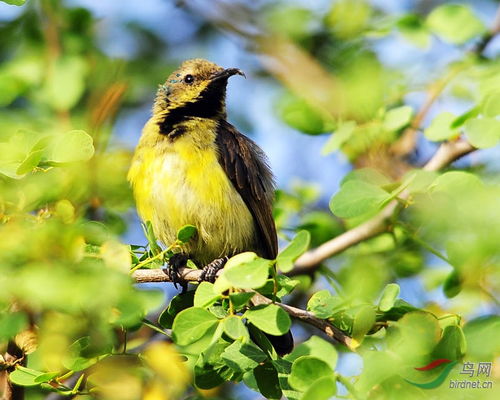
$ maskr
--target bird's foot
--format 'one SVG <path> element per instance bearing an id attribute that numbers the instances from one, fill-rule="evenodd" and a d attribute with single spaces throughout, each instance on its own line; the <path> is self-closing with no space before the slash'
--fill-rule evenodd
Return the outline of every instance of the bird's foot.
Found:
<path id="1" fill-rule="evenodd" d="M 206 282 L 214 283 L 216 279 L 217 272 L 222 269 L 225 265 L 229 258 L 227 257 L 223 257 L 214 260 L 205 266 L 203 267 L 201 275 L 198 281 L 208 281 Z"/>
<path id="2" fill-rule="evenodd" d="M 185 293 L 187 290 L 187 281 L 182 278 L 179 273 L 180 268 L 186 267 L 188 258 L 186 254 L 180 253 L 173 254 L 168 261 L 167 274 L 177 290 L 177 284 L 183 289 L 181 293 Z"/>

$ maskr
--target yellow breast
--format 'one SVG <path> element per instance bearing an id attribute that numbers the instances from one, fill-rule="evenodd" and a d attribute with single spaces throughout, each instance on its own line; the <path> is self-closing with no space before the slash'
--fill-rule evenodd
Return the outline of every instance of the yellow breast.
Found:
<path id="1" fill-rule="evenodd" d="M 172 141 L 166 138 L 153 136 L 157 125 L 150 122 L 146 125 L 129 173 L 129 179 L 132 184 L 139 214 L 143 220 L 150 221 L 158 238 L 167 245 L 175 240 L 177 230 L 188 223 L 198 228 L 198 237 L 186 246 L 185 251 L 199 263 L 207 263 L 216 258 L 249 249 L 253 244 L 255 236 L 253 219 L 247 207 L 219 164 L 214 140 L 215 136 L 215 126 L 202 126 L 194 124 L 181 136 Z"/>

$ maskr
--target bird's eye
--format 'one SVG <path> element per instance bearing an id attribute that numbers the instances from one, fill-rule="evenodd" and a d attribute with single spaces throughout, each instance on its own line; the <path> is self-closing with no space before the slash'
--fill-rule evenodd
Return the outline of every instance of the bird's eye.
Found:
<path id="1" fill-rule="evenodd" d="M 187 74 L 184 78 L 184 82 L 190 84 L 194 82 L 194 78 L 191 74 Z"/>

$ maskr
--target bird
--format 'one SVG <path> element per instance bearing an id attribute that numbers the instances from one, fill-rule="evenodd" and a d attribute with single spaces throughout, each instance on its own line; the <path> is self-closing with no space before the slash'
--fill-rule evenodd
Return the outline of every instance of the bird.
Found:
<path id="1" fill-rule="evenodd" d="M 176 272 L 181 266 L 185 266 L 188 258 L 203 266 L 202 279 L 212 281 L 231 255 L 251 251 L 266 259 L 275 259 L 278 252 L 277 234 L 272 212 L 275 183 L 266 155 L 256 143 L 241 133 L 227 121 L 226 104 L 226 90 L 229 78 L 235 75 L 246 76 L 239 68 L 224 68 L 207 60 L 198 58 L 184 61 L 157 90 L 151 117 L 144 126 L 129 169 L 128 178 L 132 187 L 139 216 L 144 221 L 150 221 L 157 238 L 165 245 L 175 242 L 178 229 L 188 224 L 196 226 L 197 234 L 169 259 L 169 269 L 174 282 L 180 279 Z M 268 337 L 279 355 L 289 353 L 293 348 L 293 338 L 290 332 L 282 336 Z"/>

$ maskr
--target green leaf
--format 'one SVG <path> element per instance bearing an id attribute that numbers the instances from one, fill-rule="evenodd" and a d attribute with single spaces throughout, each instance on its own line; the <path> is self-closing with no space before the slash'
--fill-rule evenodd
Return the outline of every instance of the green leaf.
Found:
<path id="1" fill-rule="evenodd" d="M 21 175 L 23 175 L 27 173 L 32 171 L 39 163 L 44 153 L 44 152 L 43 148 L 42 150 L 36 150 L 31 152 L 23 161 L 19 166 L 16 171 L 16 174 Z"/>
<path id="2" fill-rule="evenodd" d="M 26 0 L 0 0 L 1 1 L 7 4 L 12 5 L 21 6 L 25 4 Z"/>
<path id="3" fill-rule="evenodd" d="M 340 190 L 330 199 L 330 210 L 337 216 L 343 218 L 350 218 L 377 211 L 381 208 L 384 203 L 391 195 L 384 190 L 377 186 L 363 181 L 351 180 L 341 186 Z"/>
<path id="4" fill-rule="evenodd" d="M 275 368 L 271 363 L 267 362 L 256 367 L 253 371 L 258 388 L 260 392 L 266 399 L 279 400 L 282 396 L 282 392 L 279 383 L 278 374 Z"/>
<path id="5" fill-rule="evenodd" d="M 486 96 L 482 103 L 482 114 L 486 117 L 496 117 L 500 115 L 500 92 L 496 91 Z"/>
<path id="6" fill-rule="evenodd" d="M 235 340 L 242 338 L 249 338 L 249 334 L 247 329 L 240 317 L 236 316 L 230 316 L 225 319 L 223 325 L 224 323 L 224 332 L 231 338 Z"/>
<path id="7" fill-rule="evenodd" d="M 293 265 L 294 261 L 308 249 L 310 242 L 311 237 L 308 231 L 303 230 L 297 233 L 290 243 L 279 253 L 276 260 L 278 268 L 284 273 L 289 271 L 293 269 Z"/>
<path id="8" fill-rule="evenodd" d="M 321 155 L 327 155 L 331 153 L 340 149 L 343 144 L 347 142 L 354 132 L 356 126 L 356 122 L 352 121 L 347 121 L 341 125 L 337 129 L 330 137 L 323 147 L 321 151 Z"/>
<path id="9" fill-rule="evenodd" d="M 402 186 L 406 188 L 410 193 L 419 193 L 426 192 L 431 186 L 431 185 L 435 180 L 438 175 L 436 172 L 432 171 L 420 170 L 416 169 L 410 171 L 404 176 Z"/>
<path id="10" fill-rule="evenodd" d="M 479 114 L 480 110 L 480 108 L 478 107 L 474 107 L 457 117 L 455 119 L 451 125 L 450 128 L 452 129 L 456 129 L 461 127 L 468 120 L 475 117 Z"/>
<path id="11" fill-rule="evenodd" d="M 300 391 L 306 391 L 319 379 L 325 377 L 333 377 L 333 371 L 326 362 L 315 357 L 309 356 L 301 356 L 294 361 L 288 381 L 293 388 Z"/>
<path id="12" fill-rule="evenodd" d="M 76 371 L 80 371 L 85 369 L 93 365 L 99 361 L 99 357 L 93 357 L 89 358 L 81 355 L 90 347 L 90 338 L 88 335 L 77 340 L 69 346 L 69 349 L 67 355 L 62 363 L 64 367 L 69 370 Z"/>
<path id="13" fill-rule="evenodd" d="M 49 162 L 58 163 L 66 163 L 80 161 L 88 161 L 94 154 L 93 138 L 82 130 L 73 130 L 65 133 L 54 136 L 54 138 L 51 142 L 49 148 L 49 153 L 47 156 Z"/>
<path id="14" fill-rule="evenodd" d="M 434 349 L 432 354 L 436 359 L 440 358 L 444 358 L 452 360 L 460 360 L 464 356 L 466 352 L 467 346 L 466 340 L 463 332 L 460 326 L 455 325 L 451 325 L 444 328 L 442 336 L 438 344 Z"/>
<path id="15" fill-rule="evenodd" d="M 462 280 L 460 276 L 460 275 L 456 269 L 454 269 L 448 276 L 445 281 L 443 285 L 443 289 L 444 293 L 448 298 L 452 298 L 456 296 L 461 292 L 462 286 Z"/>
<path id="16" fill-rule="evenodd" d="M 291 293 L 296 286 L 300 284 L 300 281 L 292 279 L 284 275 L 278 274 L 280 275 L 276 275 L 276 279 L 278 284 L 278 292 L 275 294 L 280 298 Z"/>
<path id="17" fill-rule="evenodd" d="M 426 20 L 428 28 L 445 41 L 454 44 L 461 44 L 483 33 L 487 30 L 481 21 L 468 6 L 456 4 L 444 4 L 435 8 L 429 15 Z"/>
<path id="18" fill-rule="evenodd" d="M 384 312 L 388 311 L 393 307 L 396 300 L 400 292 L 400 288 L 398 284 L 390 283 L 384 289 L 381 296 L 379 303 L 379 309 Z"/>
<path id="19" fill-rule="evenodd" d="M 208 308 L 220 299 L 221 299 L 221 294 L 214 292 L 214 284 L 207 282 L 201 282 L 196 290 L 194 297 L 194 307 Z"/>
<path id="20" fill-rule="evenodd" d="M 498 142 L 500 138 L 500 122 L 494 118 L 474 118 L 468 120 L 465 124 L 465 132 L 470 143 L 477 148 L 483 148 L 494 147 Z"/>
<path id="21" fill-rule="evenodd" d="M 5 341 L 11 339 L 20 332 L 25 329 L 28 325 L 28 319 L 25 313 L 21 312 L 16 312 L 12 313 L 5 313 L 0 316 L 0 342 Z"/>
<path id="22" fill-rule="evenodd" d="M 435 117 L 429 126 L 429 127 L 424 130 L 424 134 L 429 140 L 434 141 L 440 141 L 448 139 L 459 134 L 457 131 L 451 127 L 457 116 L 449 112 L 443 112 Z"/>
<path id="23" fill-rule="evenodd" d="M 376 316 L 375 311 L 372 305 L 365 305 L 359 307 L 354 314 L 352 330 L 352 337 L 359 342 L 361 342 L 366 334 L 371 330 L 376 320 Z"/>
<path id="24" fill-rule="evenodd" d="M 157 239 L 155 234 L 153 228 L 151 221 L 147 221 L 142 225 L 143 231 L 148 241 L 148 243 L 152 253 L 155 255 L 161 252 L 162 250 L 158 244 L 157 243 Z"/>
<path id="25" fill-rule="evenodd" d="M 462 195 L 468 192 L 474 192 L 483 188 L 483 184 L 477 175 L 468 172 L 460 171 L 450 171 L 438 176 L 431 185 L 432 192 L 443 191 L 453 195 Z"/>
<path id="26" fill-rule="evenodd" d="M 55 378 L 61 374 L 58 372 L 48 372 L 41 375 L 40 375 L 35 378 L 35 383 L 44 383 L 52 381 Z"/>
<path id="27" fill-rule="evenodd" d="M 498 339 L 500 336 L 500 316 L 496 315 L 485 315 L 470 321 L 466 323 L 463 330 L 466 338 L 467 348 L 467 355 L 477 360 L 484 361 L 493 361 L 495 357 L 497 357 L 500 352 L 500 342 Z"/>
<path id="28" fill-rule="evenodd" d="M 290 126 L 304 133 L 312 135 L 316 135 L 331 131 L 334 129 L 334 125 L 329 116 L 299 97 L 291 94 L 285 94 L 280 100 L 278 104 L 278 113 L 283 121 Z"/>
<path id="29" fill-rule="evenodd" d="M 17 385 L 22 386 L 34 386 L 40 384 L 35 380 L 44 374 L 43 372 L 35 370 L 18 365 L 17 365 L 15 370 L 9 374 L 9 378 L 11 382 Z"/>
<path id="30" fill-rule="evenodd" d="M 342 304 L 342 300 L 340 298 L 332 296 L 328 290 L 324 289 L 313 294 L 313 295 L 309 300 L 307 304 L 307 310 L 313 313 L 317 318 L 325 319 L 329 318 L 340 308 Z"/>
<path id="31" fill-rule="evenodd" d="M 332 370 L 336 370 L 335 369 L 337 362 L 338 356 L 337 352 L 334 346 L 329 342 L 323 339 L 318 336 L 311 336 L 308 340 L 295 347 L 293 351 L 284 358 L 287 360 L 293 362 L 298 358 L 302 356 L 312 356 L 317 358 L 325 362 L 329 365 Z"/>
<path id="32" fill-rule="evenodd" d="M 248 319 L 248 321 L 264 332 L 269 334 L 278 336 L 287 333 L 291 325 L 291 321 L 289 315 L 280 307 L 274 304 L 267 305 L 258 306 L 246 311 L 243 316 Z"/>
<path id="33" fill-rule="evenodd" d="M 177 314 L 183 310 L 193 306 L 195 291 L 188 291 L 188 292 L 174 296 L 171 300 L 169 305 L 160 315 L 158 319 L 158 324 L 162 327 L 166 329 L 171 329 L 174 319 Z"/>
<path id="34" fill-rule="evenodd" d="M 53 65 L 51 72 L 47 74 L 47 78 L 45 84 L 40 93 L 47 104 L 57 111 L 66 111 L 74 107 L 84 93 L 85 85 L 86 64 L 83 58 L 75 56 L 66 56 L 64 57 L 58 57 Z"/>
<path id="35" fill-rule="evenodd" d="M 402 106 L 390 110 L 385 114 L 383 122 L 383 128 L 389 131 L 396 131 L 400 129 L 409 124 L 410 121 L 413 114 L 413 109 L 409 106 Z"/>
<path id="36" fill-rule="evenodd" d="M 411 42 L 417 46 L 424 49 L 428 48 L 430 44 L 430 35 L 420 16 L 412 14 L 405 15 L 397 21 L 397 27 L 400 32 L 405 39 Z"/>
<path id="37" fill-rule="evenodd" d="M 191 225 L 186 225 L 184 226 L 178 230 L 177 235 L 177 239 L 183 243 L 187 243 L 197 232 L 197 228 L 195 226 Z"/>
<path id="38" fill-rule="evenodd" d="M 334 397 L 336 393 L 336 382 L 335 378 L 329 376 L 325 376 L 315 381 L 313 385 L 309 386 L 301 398 L 301 400 L 328 400 Z"/>
<path id="39" fill-rule="evenodd" d="M 229 295 L 230 300 L 232 303 L 235 310 L 238 310 L 245 306 L 249 301 L 255 294 L 254 292 L 242 292 L 240 293 L 234 293 Z"/>
<path id="40" fill-rule="evenodd" d="M 188 345 L 200 339 L 206 332 L 217 324 L 218 320 L 212 313 L 202 308 L 197 307 L 193 307 L 182 311 L 175 317 L 172 328 L 173 339 L 176 344 L 181 345 Z"/>
<path id="41" fill-rule="evenodd" d="M 259 348 L 253 344 L 249 343 L 243 343 L 239 341 L 235 341 L 225 349 L 221 356 L 225 363 L 232 369 L 238 372 L 243 372 L 254 369 L 262 362 L 267 359 L 266 354 Z"/>
<path id="42" fill-rule="evenodd" d="M 389 185 L 392 183 L 390 179 L 375 169 L 371 168 L 360 168 L 352 171 L 345 175 L 341 182 L 341 187 L 345 184 L 350 181 L 361 181 L 379 186 L 384 186 Z"/>
<path id="43" fill-rule="evenodd" d="M 232 268 L 225 268 L 223 272 L 224 277 L 229 283 L 233 287 L 244 289 L 248 289 L 259 288 L 265 285 L 269 274 L 269 268 L 270 264 L 269 260 L 259 258 Z"/>
<path id="44" fill-rule="evenodd" d="M 227 271 L 228 271 L 234 268 L 238 268 L 243 265 L 254 261 L 258 259 L 257 253 L 251 252 L 245 252 L 236 255 L 230 258 L 227 262 L 221 274 L 216 281 L 214 285 L 214 290 L 218 293 L 222 293 L 232 287 L 231 283 L 226 277 Z M 237 279 L 239 274 L 237 272 Z"/>

